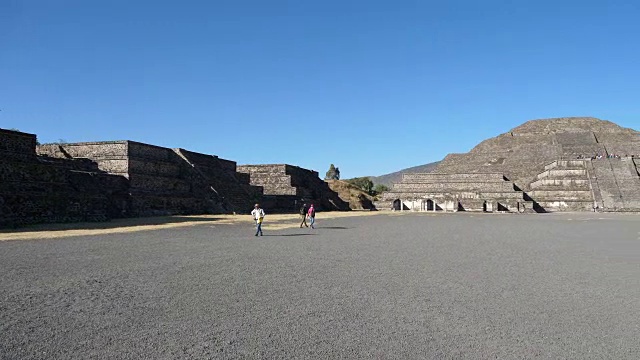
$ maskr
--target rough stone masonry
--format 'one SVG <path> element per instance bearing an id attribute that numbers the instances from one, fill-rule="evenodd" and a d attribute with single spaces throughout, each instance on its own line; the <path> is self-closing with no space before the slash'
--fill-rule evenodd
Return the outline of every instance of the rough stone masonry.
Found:
<path id="1" fill-rule="evenodd" d="M 307 200 L 325 205 L 323 210 L 349 210 L 314 172 L 289 165 L 280 165 L 272 169 L 274 182 L 285 172 L 283 183 L 273 185 L 289 188 L 289 193 L 265 193 L 262 186 L 252 184 L 250 174 L 237 171 L 236 163 L 213 155 L 202 154 L 182 149 L 173 149 L 132 141 L 114 141 L 36 145 L 36 135 L 0 129 L 0 227 L 11 227 L 36 223 L 53 222 L 102 221 L 112 218 L 183 214 L 248 213 L 256 202 L 268 201 L 273 206 L 270 211 L 294 211 L 297 203 Z"/>
<path id="2" fill-rule="evenodd" d="M 536 120 L 529 121 L 499 136 L 483 141 L 466 154 L 448 154 L 432 174 L 404 174 L 402 181 L 393 185 L 392 190 L 384 194 L 382 200 L 376 204 L 378 208 L 387 208 L 429 211 L 447 210 L 452 211 L 508 211 L 513 212 L 590 211 L 596 210 L 613 211 L 640 211 L 640 179 L 637 166 L 640 162 L 640 133 L 635 130 L 621 127 L 612 122 L 593 118 L 574 117 Z"/>

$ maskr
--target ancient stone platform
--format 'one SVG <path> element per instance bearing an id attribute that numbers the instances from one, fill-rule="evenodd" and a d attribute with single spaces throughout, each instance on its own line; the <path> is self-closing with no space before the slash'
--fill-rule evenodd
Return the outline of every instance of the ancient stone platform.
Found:
<path id="1" fill-rule="evenodd" d="M 525 212 L 528 204 L 529 211 L 533 209 L 533 205 L 530 201 L 526 201 L 523 191 L 516 188 L 514 184 L 499 173 L 483 173 L 449 174 L 435 173 L 419 174 L 414 173 L 410 174 L 404 174 L 401 182 L 394 184 L 392 190 L 384 193 L 381 201 L 376 205 L 384 209 L 389 207 L 399 210 L 436 211 L 440 210 L 449 211 L 506 211 Z"/>
<path id="2" fill-rule="evenodd" d="M 199 154 L 180 149 L 173 149 L 131 141 L 115 141 L 113 142 L 96 142 L 65 144 L 50 144 L 38 146 L 38 154 L 64 159 L 89 159 L 95 162 L 99 169 L 108 173 L 122 176 L 128 180 L 130 199 L 129 216 L 137 216 L 216 213 L 250 209 L 252 200 L 246 191 L 241 198 L 234 191 L 242 186 L 233 176 L 235 169 L 235 163 L 209 155 Z M 255 189 L 256 194 L 260 194 L 260 189 Z"/>
<path id="3" fill-rule="evenodd" d="M 381 208 L 394 208 L 423 209 L 429 201 L 437 203 L 434 208 L 476 210 L 487 209 L 487 204 L 497 204 L 498 209 L 508 211 L 534 210 L 539 212 L 550 211 L 581 211 L 585 210 L 624 211 L 637 211 L 640 207 L 640 180 L 637 166 L 640 156 L 640 133 L 635 130 L 621 127 L 612 122 L 593 118 L 574 117 L 537 120 L 529 121 L 499 136 L 483 141 L 466 154 L 448 154 L 431 175 L 413 174 L 406 176 L 389 192 L 384 194 L 382 201 L 376 205 Z M 505 190 L 511 185 L 502 185 L 494 179 L 502 177 L 513 186 L 513 193 L 506 196 Z M 476 199 L 474 204 L 464 205 L 462 199 Z M 421 183 L 420 178 L 434 180 L 428 185 Z M 463 177 L 474 181 L 460 181 Z"/>
<path id="4" fill-rule="evenodd" d="M 262 202 L 262 206 L 269 209 L 279 211 L 297 211 L 302 203 L 313 204 L 319 210 L 350 210 L 349 204 L 341 199 L 336 192 L 330 189 L 327 183 L 319 178 L 318 172 L 286 164 L 269 164 L 267 165 L 246 165 L 238 166 L 238 172 L 246 174 L 250 179 L 251 185 L 260 186 L 264 189 L 264 196 Z"/>
<path id="5" fill-rule="evenodd" d="M 123 177 L 111 175 L 101 170 L 91 161 L 79 159 L 66 161 L 53 158 L 36 156 L 36 135 L 0 129 L 0 227 L 18 226 L 40 222 L 57 222 L 102 221 L 127 211 L 127 181 Z"/>
<path id="6" fill-rule="evenodd" d="M 348 204 L 342 201 L 318 176 L 317 172 L 289 165 L 275 165 L 255 166 L 253 172 L 238 172 L 234 161 L 222 159 L 216 156 L 198 153 L 179 148 L 173 149 L 128 140 L 120 141 L 92 142 L 36 145 L 36 135 L 0 129 L 0 228 L 45 222 L 103 221 L 111 218 L 184 214 L 249 213 L 257 201 L 270 205 L 270 211 L 294 211 L 301 201 L 315 202 L 321 210 L 349 210 Z"/>

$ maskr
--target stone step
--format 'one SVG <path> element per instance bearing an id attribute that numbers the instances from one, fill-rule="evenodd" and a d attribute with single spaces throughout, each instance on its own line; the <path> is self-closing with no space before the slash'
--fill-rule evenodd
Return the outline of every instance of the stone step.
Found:
<path id="1" fill-rule="evenodd" d="M 294 187 L 288 186 L 284 186 L 280 184 L 265 184 L 261 186 L 263 186 L 265 196 L 266 195 L 296 195 L 298 190 Z"/>
<path id="2" fill-rule="evenodd" d="M 378 210 L 392 210 L 393 208 L 393 201 L 385 201 L 381 200 L 379 201 L 374 201 L 373 203 L 374 207 Z"/>
<path id="3" fill-rule="evenodd" d="M 568 191 L 562 190 L 535 190 L 528 192 L 528 195 L 534 200 L 538 202 L 541 201 L 566 200 L 578 200 L 593 201 L 593 197 L 591 191 L 587 190 Z"/>
<path id="4" fill-rule="evenodd" d="M 271 182 L 272 183 L 291 183 L 291 176 L 281 173 L 272 174 L 263 172 L 250 173 L 250 182 L 256 184 L 267 183 Z"/>
<path id="5" fill-rule="evenodd" d="M 577 211 L 593 211 L 594 202 L 590 200 L 568 200 L 546 200 L 536 201 L 537 204 L 547 212 Z"/>
<path id="6" fill-rule="evenodd" d="M 518 213 L 536 213 L 535 207 L 533 201 L 525 201 L 521 200 L 515 201 L 512 199 L 498 199 L 492 206 L 493 211 L 502 211 Z"/>
<path id="7" fill-rule="evenodd" d="M 393 185 L 393 191 L 406 191 L 408 190 L 426 192 L 430 191 L 439 192 L 474 191 L 483 191 L 487 192 L 496 191 L 500 192 L 507 191 L 514 191 L 514 187 L 513 183 L 505 181 L 498 182 L 474 183 L 459 182 L 437 183 L 397 183 Z"/>
<path id="8" fill-rule="evenodd" d="M 478 196 L 483 199 L 513 199 L 522 200 L 523 198 L 523 192 L 515 191 L 511 191 L 513 192 L 482 192 L 478 193 Z"/>
<path id="9" fill-rule="evenodd" d="M 558 169 L 584 169 L 586 168 L 586 164 L 585 162 L 589 160 L 557 160 L 545 166 L 545 170 Z"/>
<path id="10" fill-rule="evenodd" d="M 586 169 L 572 169 L 568 170 L 560 169 L 553 169 L 549 170 L 545 170 L 536 176 L 537 179 L 552 178 L 562 178 L 579 177 L 586 178 L 587 174 Z"/>
<path id="11" fill-rule="evenodd" d="M 522 200 L 524 196 L 523 192 L 514 191 L 506 192 L 466 192 L 462 191 L 450 192 L 416 192 L 390 191 L 382 193 L 382 199 L 386 201 L 391 201 L 395 199 L 511 199 Z"/>
<path id="12" fill-rule="evenodd" d="M 590 181 L 588 179 L 576 178 L 562 178 L 558 179 L 554 178 L 544 178 L 535 181 L 531 183 L 530 187 L 533 189 L 549 186 L 560 187 L 585 187 L 588 189 Z"/>
<path id="13" fill-rule="evenodd" d="M 431 183 L 454 182 L 497 182 L 504 181 L 504 177 L 502 173 L 473 173 L 453 174 L 431 173 L 405 173 L 403 175 L 402 182 L 413 183 Z"/>
<path id="14" fill-rule="evenodd" d="M 542 192 L 591 192 L 591 188 L 587 185 L 588 186 L 581 185 L 583 186 L 554 186 L 548 185 L 550 186 L 540 186 L 530 190 L 526 193 L 531 193 L 535 191 Z"/>

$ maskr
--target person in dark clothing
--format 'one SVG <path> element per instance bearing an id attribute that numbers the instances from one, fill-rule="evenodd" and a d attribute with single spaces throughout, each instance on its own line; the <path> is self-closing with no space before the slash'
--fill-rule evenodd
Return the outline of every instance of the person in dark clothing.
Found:
<path id="1" fill-rule="evenodd" d="M 309 226 L 306 222 L 307 215 L 308 209 L 306 202 L 300 209 L 300 214 L 302 218 L 302 223 L 301 221 L 300 228 L 302 228 L 304 224 L 304 226 L 309 227 Z"/>

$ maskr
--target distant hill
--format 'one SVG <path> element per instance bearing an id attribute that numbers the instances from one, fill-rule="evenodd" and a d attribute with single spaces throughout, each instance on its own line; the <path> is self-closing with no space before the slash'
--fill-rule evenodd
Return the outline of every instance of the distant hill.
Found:
<path id="1" fill-rule="evenodd" d="M 434 171 L 437 166 L 441 161 L 426 164 L 404 169 L 391 173 L 383 175 L 377 176 L 369 176 L 370 180 L 375 184 L 381 184 L 386 186 L 391 187 L 394 182 L 399 182 L 402 178 L 402 173 L 428 173 Z"/>

